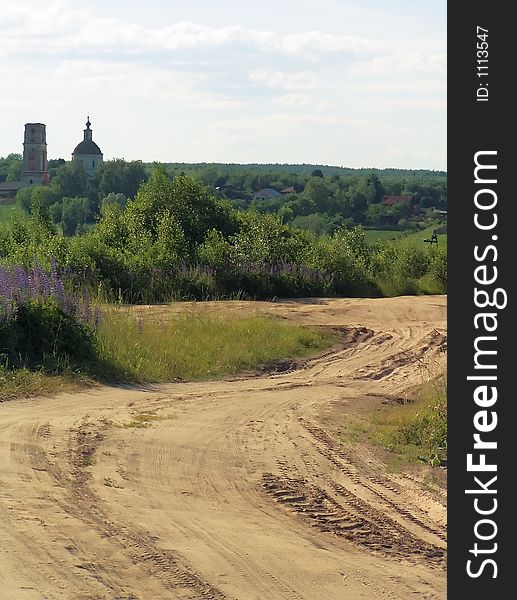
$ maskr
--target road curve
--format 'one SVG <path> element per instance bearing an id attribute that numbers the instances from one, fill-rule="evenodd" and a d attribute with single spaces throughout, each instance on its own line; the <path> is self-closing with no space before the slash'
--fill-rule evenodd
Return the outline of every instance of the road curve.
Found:
<path id="1" fill-rule="evenodd" d="M 386 474 L 376 462 L 337 442 L 330 425 L 338 409 L 340 420 L 366 398 L 399 396 L 424 378 L 445 368 L 446 298 L 441 296 L 380 299 L 305 300 L 270 303 L 207 303 L 206 310 L 232 310 L 237 315 L 257 310 L 308 325 L 342 328 L 342 346 L 286 372 L 225 381 L 142 387 L 98 387 L 81 393 L 11 401 L 0 404 L 0 596 L 4 600 L 159 600 L 163 599 L 312 600 L 374 600 L 441 599 L 445 597 L 445 498 L 424 488 L 415 478 Z M 156 313 L 177 309 L 148 307 Z"/>

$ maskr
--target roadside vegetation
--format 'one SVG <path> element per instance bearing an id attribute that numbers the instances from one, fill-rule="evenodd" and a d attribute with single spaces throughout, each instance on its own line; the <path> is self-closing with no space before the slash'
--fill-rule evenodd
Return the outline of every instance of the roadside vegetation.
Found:
<path id="1" fill-rule="evenodd" d="M 270 299 L 278 297 L 385 296 L 447 292 L 447 261 L 445 244 L 433 248 L 419 239 L 369 240 L 368 228 L 383 216 L 395 216 L 399 233 L 429 225 L 425 211 L 445 204 L 446 174 L 425 172 L 387 173 L 296 169 L 290 174 L 269 165 L 271 172 L 229 165 L 226 174 L 218 167 L 173 165 L 151 167 L 140 162 L 107 161 L 93 180 L 87 178 L 80 164 L 49 161 L 50 185 L 20 189 L 14 206 L 3 207 L 0 231 L 0 389 L 28 389 L 30 372 L 38 373 L 39 385 L 45 373 L 67 373 L 76 383 L 85 377 L 132 381 L 210 378 L 266 365 L 275 359 L 304 355 L 331 342 L 324 336 L 257 318 L 236 322 L 198 314 L 164 323 L 134 321 L 132 315 L 110 310 L 111 305 L 164 303 L 181 300 Z M 271 184 L 279 187 L 291 181 L 293 192 L 273 201 L 252 197 L 255 190 Z M 409 205 L 382 206 L 383 193 L 397 194 L 410 191 L 417 200 L 409 213 Z M 20 158 L 15 155 L 0 160 L 0 177 L 15 180 Z M 305 226 L 322 220 L 333 226 Z"/>
<path id="2" fill-rule="evenodd" d="M 446 249 L 404 239 L 368 244 L 363 227 L 341 227 L 332 234 L 319 235 L 284 223 L 279 215 L 235 208 L 226 200 L 219 199 L 207 188 L 191 177 L 179 175 L 171 179 L 163 168 L 155 168 L 148 181 L 139 186 L 135 198 L 122 205 L 115 200 L 102 204 L 98 222 L 87 232 L 69 237 L 54 222 L 47 201 L 45 188 L 30 189 L 30 219 L 16 219 L 0 228 L 0 263 L 30 268 L 35 258 L 48 270 L 54 257 L 70 285 L 87 288 L 101 301 L 121 301 L 129 303 L 151 303 L 187 299 L 205 300 L 237 297 L 255 299 L 279 297 L 328 296 L 375 296 L 426 293 L 444 293 L 446 289 Z"/>
<path id="3" fill-rule="evenodd" d="M 330 346 L 335 341 L 332 335 L 299 327 L 266 317 L 234 318 L 230 315 L 213 315 L 197 308 L 185 313 L 163 317 L 134 315 L 130 309 L 93 306 L 87 289 L 80 295 L 68 290 L 54 260 L 49 273 L 36 262 L 30 270 L 0 267 L 0 399 L 12 396 L 73 389 L 96 380 L 126 382 L 159 382 L 185 380 L 213 379 L 240 372 L 271 367 L 277 360 L 304 356 Z"/>
<path id="4" fill-rule="evenodd" d="M 334 337 L 326 332 L 307 329 L 263 316 L 236 318 L 229 315 L 214 315 L 200 309 L 163 318 L 135 316 L 130 310 L 112 310 L 106 313 L 97 333 L 100 356 L 121 373 L 126 380 L 141 382 L 160 382 L 184 380 L 216 379 L 227 375 L 271 367 L 280 359 L 306 356 L 328 347 L 335 341 Z"/>
<path id="5" fill-rule="evenodd" d="M 343 439 L 359 441 L 367 440 L 388 451 L 388 466 L 392 468 L 401 468 L 410 464 L 423 463 L 436 467 L 447 465 L 447 385 L 443 376 L 422 384 L 412 396 L 400 403 L 387 405 L 349 424 Z"/>

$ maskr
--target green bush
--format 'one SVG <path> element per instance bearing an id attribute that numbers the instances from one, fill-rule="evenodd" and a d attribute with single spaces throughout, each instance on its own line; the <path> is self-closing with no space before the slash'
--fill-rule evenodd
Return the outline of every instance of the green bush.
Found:
<path id="1" fill-rule="evenodd" d="M 3 322 L 0 326 L 0 358 L 4 364 L 15 366 L 43 367 L 51 369 L 68 365 L 82 364 L 95 357 L 95 340 L 94 335 L 90 328 L 76 320 L 73 316 L 64 311 L 57 303 L 53 297 L 45 300 L 32 300 L 18 306 L 15 318 Z"/>

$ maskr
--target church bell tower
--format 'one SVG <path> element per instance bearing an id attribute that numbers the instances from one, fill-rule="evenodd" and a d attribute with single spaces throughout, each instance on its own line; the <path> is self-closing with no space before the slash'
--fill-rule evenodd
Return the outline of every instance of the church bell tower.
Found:
<path id="1" fill-rule="evenodd" d="M 47 154 L 46 131 L 46 125 L 41 123 L 27 123 L 25 126 L 25 131 L 23 149 L 23 165 L 21 179 L 22 186 L 41 185 L 47 184 L 49 180 L 47 170 Z"/>

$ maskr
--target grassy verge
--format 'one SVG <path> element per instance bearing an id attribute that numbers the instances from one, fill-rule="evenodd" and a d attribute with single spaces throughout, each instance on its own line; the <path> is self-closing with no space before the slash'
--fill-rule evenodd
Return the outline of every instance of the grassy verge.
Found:
<path id="1" fill-rule="evenodd" d="M 54 394 L 62 392 L 72 392 L 94 383 L 92 379 L 84 374 L 71 372 L 57 373 L 51 373 L 41 370 L 35 371 L 27 369 L 19 369 L 11 370 L 0 366 L 0 402 L 7 399 L 17 397 L 26 397 L 41 394 Z"/>
<path id="2" fill-rule="evenodd" d="M 258 316 L 243 318 L 210 314 L 200 311 L 187 314 L 171 315 L 168 319 L 150 318 L 142 320 L 129 312 L 122 314 L 118 311 L 111 311 L 106 314 L 98 333 L 100 354 L 105 361 L 123 373 L 126 379 L 139 382 L 160 382 L 178 380 L 216 379 L 226 375 L 269 366 L 280 359 L 305 356 L 331 345 L 336 339 L 326 332 L 309 330 L 271 318 Z"/>
<path id="3" fill-rule="evenodd" d="M 400 404 L 385 405 L 365 418 L 351 422 L 344 437 L 356 442 L 367 440 L 390 452 L 389 467 L 400 468 L 412 463 L 425 463 L 431 466 L 445 466 L 447 462 L 447 410 L 446 381 L 441 377 L 422 385 L 413 399 Z"/>
<path id="4" fill-rule="evenodd" d="M 419 461 L 428 463 L 432 466 L 447 465 L 447 410 L 446 385 L 443 380 L 435 381 L 423 385 L 414 401 L 407 404 L 387 407 L 385 411 L 376 412 L 372 419 L 371 438 L 393 452 L 398 458 L 408 462 L 415 462 Z"/>
<path id="5" fill-rule="evenodd" d="M 149 315 L 141 317 L 130 311 L 107 309 L 97 334 L 99 359 L 80 368 L 65 368 L 61 371 L 54 371 L 0 368 L 0 400 L 12 397 L 73 391 L 99 380 L 106 382 L 163 382 L 183 380 L 207 380 L 270 366 L 279 360 L 306 356 L 331 346 L 336 340 L 335 336 L 324 331 L 314 331 L 268 317 L 257 316 L 236 318 L 231 315 L 215 315 L 199 310 L 162 317 Z"/>

